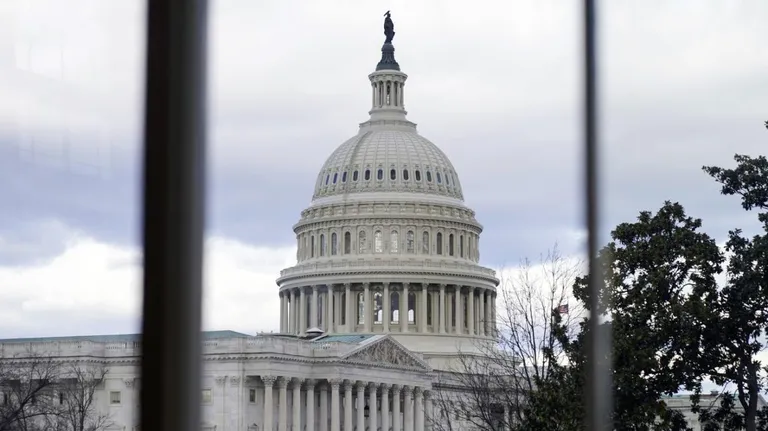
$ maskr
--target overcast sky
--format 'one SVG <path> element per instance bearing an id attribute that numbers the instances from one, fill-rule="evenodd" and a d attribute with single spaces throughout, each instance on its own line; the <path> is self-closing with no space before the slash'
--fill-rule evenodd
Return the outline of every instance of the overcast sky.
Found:
<path id="1" fill-rule="evenodd" d="M 325 158 L 366 120 L 370 98 L 368 76 L 380 58 L 383 12 L 392 10 L 397 58 L 408 79 L 405 96 L 410 119 L 450 157 L 461 178 L 466 200 L 486 229 L 481 238 L 482 264 L 496 268 L 540 255 L 557 242 L 564 253 L 577 256 L 583 249 L 580 134 L 580 12 L 575 1 L 549 0 L 462 2 L 445 0 L 413 1 L 212 0 L 210 42 L 210 147 L 205 327 L 250 332 L 278 328 L 276 275 L 296 258 L 291 227 L 310 200 L 315 177 Z M 139 280 L 140 149 L 144 55 L 144 3 L 136 0 L 4 0 L 0 5 L 0 212 L 0 337 L 130 332 L 138 330 Z M 667 199 L 681 201 L 692 215 L 704 218 L 706 230 L 721 239 L 728 229 L 755 225 L 734 200 L 718 196 L 718 188 L 700 169 L 703 164 L 731 165 L 733 153 L 764 154 L 768 135 L 762 124 L 768 117 L 768 60 L 763 49 L 768 36 L 768 4 L 764 1 L 640 0 L 602 3 L 600 29 L 604 221 L 605 231 L 643 210 L 655 210 Z"/>

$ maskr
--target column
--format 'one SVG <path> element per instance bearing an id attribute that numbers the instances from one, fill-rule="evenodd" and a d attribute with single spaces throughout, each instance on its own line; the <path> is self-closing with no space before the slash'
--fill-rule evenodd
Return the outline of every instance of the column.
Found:
<path id="1" fill-rule="evenodd" d="M 301 387 L 302 379 L 295 378 L 292 382 L 292 390 L 293 400 L 292 405 L 293 409 L 292 422 L 292 431 L 301 431 Z"/>
<path id="2" fill-rule="evenodd" d="M 390 425 L 390 416 L 389 397 L 390 385 L 386 384 L 381 384 L 381 407 L 380 411 L 381 413 L 381 430 L 389 431 Z"/>
<path id="3" fill-rule="evenodd" d="M 299 320 L 299 329 L 298 333 L 302 335 L 305 334 L 307 327 L 307 319 L 306 321 L 307 313 L 307 296 L 302 286 L 299 290 L 299 308 L 298 312 Z"/>
<path id="4" fill-rule="evenodd" d="M 403 91 L 404 83 L 402 82 L 401 81 L 398 85 L 400 89 L 399 96 L 400 94 L 400 106 L 403 107 L 404 107 L 404 96 Z"/>
<path id="5" fill-rule="evenodd" d="M 378 426 L 377 409 L 377 384 L 372 382 L 368 385 L 369 393 L 369 430 L 377 430 Z"/>
<path id="6" fill-rule="evenodd" d="M 357 410 L 357 431 L 365 430 L 364 414 L 365 394 L 365 384 L 361 381 L 357 381 L 356 386 L 357 404 L 356 402 Z"/>
<path id="7" fill-rule="evenodd" d="M 398 385 L 392 385 L 392 431 L 401 431 L 401 425 L 402 423 L 400 410 L 401 402 L 401 390 L 402 388 Z"/>
<path id="8" fill-rule="evenodd" d="M 486 308 L 485 293 L 485 289 L 481 289 L 478 296 L 479 302 L 478 308 L 479 318 L 479 336 L 485 336 L 486 332 L 487 320 L 485 312 Z"/>
<path id="9" fill-rule="evenodd" d="M 345 391 L 344 402 L 344 431 L 353 431 L 352 401 L 352 387 L 353 383 L 350 381 L 345 381 L 344 384 Z"/>
<path id="10" fill-rule="evenodd" d="M 423 393 L 421 387 L 415 387 L 414 390 L 415 397 L 414 401 L 415 413 L 415 431 L 424 431 L 424 416 Z"/>
<path id="11" fill-rule="evenodd" d="M 485 310 L 484 314 L 485 318 L 485 332 L 486 336 L 491 336 L 491 320 L 490 322 L 491 314 L 491 300 L 490 291 L 486 290 L 484 295 L 485 297 Z"/>
<path id="12" fill-rule="evenodd" d="M 291 304 L 290 302 L 291 307 L 290 318 L 290 332 L 297 335 L 299 326 L 298 321 L 298 292 L 296 289 L 292 289 L 291 294 Z"/>
<path id="13" fill-rule="evenodd" d="M 371 332 L 371 328 L 372 314 L 370 284 L 366 282 L 367 283 L 363 283 L 364 290 L 364 294 L 363 298 L 364 302 L 363 316 L 364 328 L 364 332 Z"/>
<path id="14" fill-rule="evenodd" d="M 445 292 L 446 284 L 440 284 L 439 299 L 439 331 L 441 334 L 445 334 L 446 313 L 446 309 Z"/>
<path id="15" fill-rule="evenodd" d="M 335 315 L 333 295 L 333 285 L 326 285 L 326 299 L 327 305 L 324 307 L 326 311 L 324 315 L 325 328 L 326 332 L 335 332 Z"/>
<path id="16" fill-rule="evenodd" d="M 340 413 L 339 392 L 340 386 L 342 382 L 341 379 L 330 379 L 331 401 L 331 431 L 341 431 L 340 426 Z M 321 430 L 323 430 L 322 425 L 321 426 Z"/>
<path id="17" fill-rule="evenodd" d="M 376 83 L 374 82 L 371 83 L 372 87 L 372 107 L 375 107 L 376 105 Z"/>
<path id="18" fill-rule="evenodd" d="M 408 332 L 408 309 L 409 283 L 402 283 L 402 291 L 400 295 L 400 307 L 399 311 L 400 327 L 401 325 L 400 331 L 404 333 Z"/>
<path id="19" fill-rule="evenodd" d="M 431 431 L 433 427 L 432 426 L 432 417 L 433 413 L 432 398 L 432 391 L 424 391 L 424 401 L 425 431 Z"/>
<path id="20" fill-rule="evenodd" d="M 315 427 L 315 395 L 314 390 L 316 382 L 314 379 L 307 379 L 305 384 L 306 392 L 306 405 L 305 426 L 303 429 L 307 431 L 314 431 Z"/>
<path id="21" fill-rule="evenodd" d="M 345 296 L 346 308 L 345 313 L 346 331 L 347 333 L 354 332 L 354 324 L 352 321 L 351 293 L 351 283 L 345 283 Z"/>
<path id="22" fill-rule="evenodd" d="M 277 379 L 273 376 L 261 376 L 261 379 L 264 384 L 264 400 L 263 421 L 262 428 L 266 431 L 273 431 L 273 386 Z"/>
<path id="23" fill-rule="evenodd" d="M 461 306 L 461 286 L 456 284 L 455 289 L 455 295 L 454 293 L 455 305 L 454 317 L 455 319 L 455 333 L 458 334 L 464 333 L 463 332 L 462 318 L 463 314 Z"/>
<path id="24" fill-rule="evenodd" d="M 403 404 L 404 412 L 403 416 L 404 428 L 403 426 L 404 431 L 414 431 L 413 424 L 414 426 L 413 403 L 413 388 L 405 386 L 403 389 Z"/>
<path id="25" fill-rule="evenodd" d="M 278 381 L 279 391 L 279 408 L 278 427 L 279 431 L 287 431 L 287 391 L 288 379 L 284 377 L 280 377 Z"/>
<path id="26" fill-rule="evenodd" d="M 494 291 L 491 296 L 491 335 L 496 338 L 497 332 L 497 323 L 496 321 L 497 317 L 496 304 L 496 294 Z"/>
<path id="27" fill-rule="evenodd" d="M 475 313 L 474 294 L 475 288 L 470 286 L 468 294 L 468 302 L 467 306 L 468 310 L 468 331 L 471 336 L 475 336 Z"/>
<path id="28" fill-rule="evenodd" d="M 383 285 L 383 330 L 384 334 L 389 332 L 389 328 L 391 313 L 391 302 L 389 288 L 389 283 L 385 282 Z"/>
<path id="29" fill-rule="evenodd" d="M 282 292 L 279 293 L 280 305 L 280 312 L 279 331 L 280 333 L 284 333 L 284 329 L 285 309 L 285 300 L 284 296 Z"/>
<path id="30" fill-rule="evenodd" d="M 423 333 L 427 333 L 427 315 L 428 289 L 429 283 L 422 283 L 421 298 L 419 305 L 419 331 Z"/>
<path id="31" fill-rule="evenodd" d="M 310 307 L 310 321 L 309 326 L 313 328 L 318 327 L 318 286 L 313 284 L 312 289 L 312 295 Z"/>
<path id="32" fill-rule="evenodd" d="M 328 431 L 328 388 L 329 390 L 328 384 L 324 383 L 320 386 L 320 396 L 319 394 L 320 402 L 319 427 L 319 431 Z M 339 431 L 338 429 L 333 431 Z"/>

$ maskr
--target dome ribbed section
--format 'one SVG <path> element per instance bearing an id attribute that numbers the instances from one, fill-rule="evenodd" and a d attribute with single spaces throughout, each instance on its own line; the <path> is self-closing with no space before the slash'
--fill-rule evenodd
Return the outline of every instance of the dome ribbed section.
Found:
<path id="1" fill-rule="evenodd" d="M 463 201 L 463 193 L 457 173 L 447 156 L 434 144 L 414 131 L 385 129 L 365 131 L 346 141 L 333 152 L 324 164 L 317 178 L 313 199 L 339 195 L 370 192 L 417 193 L 443 196 Z"/>

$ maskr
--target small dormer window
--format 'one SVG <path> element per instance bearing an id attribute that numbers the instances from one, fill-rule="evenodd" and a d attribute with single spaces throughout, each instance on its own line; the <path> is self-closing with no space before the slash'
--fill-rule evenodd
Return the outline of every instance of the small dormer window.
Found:
<path id="1" fill-rule="evenodd" d="M 417 181 L 421 181 L 421 174 L 420 170 L 415 170 L 414 174 L 415 176 L 415 180 Z"/>
<path id="2" fill-rule="evenodd" d="M 345 183 L 347 180 L 347 173 L 345 170 L 342 174 L 342 183 Z"/>
<path id="3" fill-rule="evenodd" d="M 327 174 L 325 181 L 325 185 L 328 185 L 329 183 L 330 178 L 330 174 Z"/>
<path id="4" fill-rule="evenodd" d="M 364 179 L 367 181 L 371 179 L 371 174 L 369 169 L 366 169 L 364 176 Z"/>
<path id="5" fill-rule="evenodd" d="M 333 184 L 336 184 L 337 182 L 338 177 L 338 173 L 334 173 L 333 180 Z"/>
<path id="6" fill-rule="evenodd" d="M 381 181 L 382 179 L 383 181 L 383 169 L 379 168 L 377 172 L 377 180 Z"/>
<path id="7" fill-rule="evenodd" d="M 436 174 L 436 179 L 438 184 L 441 184 L 442 183 L 441 178 L 442 180 L 441 175 L 441 174 L 442 173 L 438 172 Z"/>
<path id="8" fill-rule="evenodd" d="M 395 169 L 391 169 L 390 172 L 390 178 L 392 181 L 396 180 L 396 171 Z"/>
<path id="9" fill-rule="evenodd" d="M 431 171 L 426 171 L 426 176 L 427 182 L 432 182 L 432 178 Z"/>
<path id="10" fill-rule="evenodd" d="M 407 169 L 404 169 L 403 171 L 403 175 L 402 177 L 404 181 L 408 181 L 409 179 L 409 173 Z"/>
<path id="11" fill-rule="evenodd" d="M 357 170 L 356 169 L 353 173 L 352 177 L 352 181 L 356 182 L 357 181 L 358 181 L 359 174 Z"/>

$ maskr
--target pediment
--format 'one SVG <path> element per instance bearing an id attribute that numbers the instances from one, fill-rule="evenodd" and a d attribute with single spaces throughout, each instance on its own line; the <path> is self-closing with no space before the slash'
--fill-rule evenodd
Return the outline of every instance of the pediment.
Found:
<path id="1" fill-rule="evenodd" d="M 426 371 L 431 371 L 430 367 L 422 360 L 413 354 L 396 341 L 387 337 L 362 346 L 351 352 L 343 358 L 346 361 L 385 365 L 396 367 L 415 369 Z"/>

